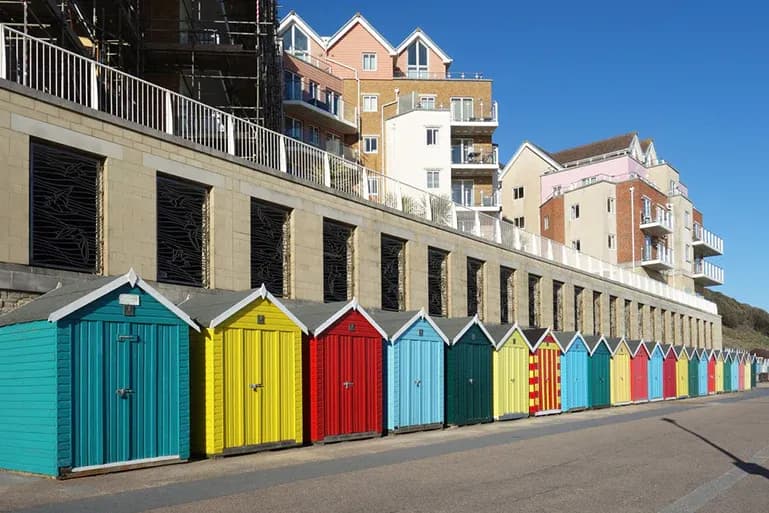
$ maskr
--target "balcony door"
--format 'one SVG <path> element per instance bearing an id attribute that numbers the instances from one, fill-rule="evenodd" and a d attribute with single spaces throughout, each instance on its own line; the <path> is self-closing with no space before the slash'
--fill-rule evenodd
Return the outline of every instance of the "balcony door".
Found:
<path id="1" fill-rule="evenodd" d="M 470 121 L 473 117 L 473 98 L 451 98 L 451 107 L 452 119 L 455 121 Z"/>
<path id="2" fill-rule="evenodd" d="M 474 185 L 473 180 L 454 180 L 452 183 L 452 198 L 454 202 L 466 206 L 473 206 L 473 189 Z"/>
<path id="3" fill-rule="evenodd" d="M 468 162 L 468 156 L 474 152 L 474 143 L 473 139 L 462 138 L 458 139 L 454 139 L 452 146 L 452 162 L 459 164 Z"/>

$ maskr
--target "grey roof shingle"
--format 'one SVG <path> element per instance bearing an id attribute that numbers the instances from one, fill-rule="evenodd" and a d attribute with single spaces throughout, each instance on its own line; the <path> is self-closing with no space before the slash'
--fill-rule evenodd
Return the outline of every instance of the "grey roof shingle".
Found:
<path id="1" fill-rule="evenodd" d="M 577 334 L 579 332 L 573 331 L 551 331 L 551 333 L 558 342 L 563 349 L 566 349 L 567 347 Z"/>
<path id="2" fill-rule="evenodd" d="M 498 345 L 505 341 L 509 337 L 508 332 L 509 334 L 515 325 L 509 324 L 484 324 L 484 326 L 489 334 L 490 334 L 495 344 Z"/>
<path id="3" fill-rule="evenodd" d="M 616 136 L 575 147 L 551 153 L 552 158 L 561 164 L 583 160 L 588 158 L 615 152 L 625 149 L 629 149 L 631 143 L 637 132 L 632 132 L 625 134 Z"/>
<path id="4" fill-rule="evenodd" d="M 453 342 L 454 338 L 469 324 L 473 317 L 465 317 L 445 318 L 439 317 L 441 318 L 433 318 L 433 320 L 450 341 Z"/>
<path id="5" fill-rule="evenodd" d="M 248 296 L 256 290 L 237 291 L 236 292 L 223 290 L 197 294 L 191 297 L 177 306 L 197 322 L 203 326 L 208 326 L 212 320 Z"/>
<path id="6" fill-rule="evenodd" d="M 313 334 L 328 320 L 342 309 L 346 305 L 350 302 L 337 302 L 323 303 L 301 300 L 282 300 L 283 305 L 296 316 L 308 329 Z"/>
<path id="7" fill-rule="evenodd" d="M 630 350 L 631 354 L 632 355 L 636 355 L 641 345 L 645 346 L 645 342 L 642 342 L 644 341 L 637 339 L 633 339 L 635 340 L 626 340 L 626 342 Z"/>
<path id="8" fill-rule="evenodd" d="M 548 330 L 545 328 L 530 328 L 522 330 L 525 338 L 528 342 L 530 347 L 533 347 Z"/>
<path id="9" fill-rule="evenodd" d="M 408 322 L 416 316 L 420 311 L 401 311 L 397 312 L 393 311 L 388 311 L 377 309 L 368 309 L 366 310 L 375 321 L 386 333 L 387 337 L 391 339 L 393 335 L 399 331 Z"/>
<path id="10" fill-rule="evenodd" d="M 599 343 L 601 343 L 604 338 L 599 335 L 585 335 L 583 337 L 590 351 L 594 352 Z"/>
<path id="11" fill-rule="evenodd" d="M 30 302 L 0 317 L 0 326 L 43 320 L 47 320 L 50 314 L 66 306 L 88 294 L 119 278 L 119 276 L 111 276 L 84 280 L 62 286 L 46 293 Z"/>
<path id="12" fill-rule="evenodd" d="M 617 337 L 610 337 L 605 339 L 610 348 L 613 353 L 616 352 L 617 349 L 619 345 L 622 341 L 624 339 Z"/>

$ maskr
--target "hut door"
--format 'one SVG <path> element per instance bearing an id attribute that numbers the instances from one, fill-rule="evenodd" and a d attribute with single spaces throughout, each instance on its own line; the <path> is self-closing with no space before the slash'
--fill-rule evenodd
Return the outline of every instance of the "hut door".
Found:
<path id="1" fill-rule="evenodd" d="M 601 352 L 595 352 L 591 358 L 591 375 L 590 377 L 591 381 L 590 388 L 592 395 L 591 402 L 591 406 L 604 406 L 609 404 L 610 400 L 609 354 Z"/>
<path id="2" fill-rule="evenodd" d="M 423 400 L 426 395 L 424 391 L 425 381 L 430 377 L 424 374 L 424 366 L 426 358 L 422 358 L 422 347 L 427 345 L 416 340 L 405 340 L 400 341 L 401 388 L 400 407 L 399 415 L 401 426 L 416 426 L 424 423 L 424 409 Z"/>
<path id="3" fill-rule="evenodd" d="M 560 401 L 560 360 L 558 350 L 543 347 L 538 351 L 540 384 L 539 411 L 547 411 L 558 410 L 561 408 Z"/>

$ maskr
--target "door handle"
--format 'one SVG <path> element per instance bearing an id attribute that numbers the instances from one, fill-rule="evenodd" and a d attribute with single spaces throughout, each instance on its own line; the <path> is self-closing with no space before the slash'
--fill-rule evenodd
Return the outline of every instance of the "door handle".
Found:
<path id="1" fill-rule="evenodd" d="M 421 384 L 422 380 L 420 379 L 415 379 L 414 382 L 417 387 L 421 386 Z"/>
<path id="2" fill-rule="evenodd" d="M 122 398 L 124 398 L 129 395 L 133 394 L 133 390 L 129 388 L 119 388 L 117 389 L 116 390 L 116 394 Z"/>
<path id="3" fill-rule="evenodd" d="M 346 381 L 342 383 L 345 388 L 349 388 L 352 387 L 354 383 L 351 381 Z"/>
<path id="4" fill-rule="evenodd" d="M 470 385 L 474 384 L 474 380 L 473 378 L 469 378 L 468 380 L 469 384 L 472 384 Z"/>
<path id="5" fill-rule="evenodd" d="M 252 391 L 256 391 L 260 388 L 262 388 L 265 386 L 259 383 L 255 383 L 257 384 L 250 384 L 249 387 Z"/>

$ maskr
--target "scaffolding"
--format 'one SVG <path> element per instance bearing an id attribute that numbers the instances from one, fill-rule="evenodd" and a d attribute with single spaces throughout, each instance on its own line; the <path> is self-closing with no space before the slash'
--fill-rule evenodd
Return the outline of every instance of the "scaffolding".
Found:
<path id="1" fill-rule="evenodd" d="M 0 0 L 0 21 L 25 33 L 94 59 L 271 129 L 281 131 L 282 119 L 281 84 L 281 64 L 277 36 L 277 8 L 275 0 Z"/>

